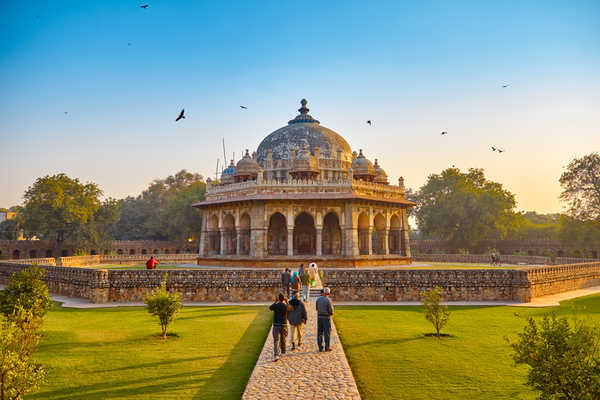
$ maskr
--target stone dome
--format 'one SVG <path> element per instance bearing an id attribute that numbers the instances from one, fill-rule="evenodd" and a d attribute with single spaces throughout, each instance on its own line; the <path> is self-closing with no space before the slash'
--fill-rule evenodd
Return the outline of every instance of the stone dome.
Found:
<path id="1" fill-rule="evenodd" d="M 373 168 L 374 168 L 375 176 L 374 181 L 375 183 L 384 184 L 388 184 L 388 178 L 386 172 L 381 167 L 378 163 L 378 159 L 375 159 L 375 162 Z"/>
<path id="2" fill-rule="evenodd" d="M 352 163 L 351 167 L 353 171 L 354 176 L 375 176 L 375 171 L 372 163 L 368 159 L 364 157 L 362 150 L 360 148 L 359 154 L 356 158 Z"/>
<path id="3" fill-rule="evenodd" d="M 351 162 L 352 160 L 352 151 L 347 141 L 340 135 L 332 130 L 320 125 L 320 122 L 308 114 L 309 109 L 306 107 L 307 101 L 303 98 L 301 102 L 302 107 L 298 110 L 300 114 L 288 122 L 288 125 L 281 128 L 268 135 L 260 144 L 257 151 L 257 160 L 262 163 L 267 157 L 268 150 L 272 150 L 272 156 L 274 160 L 283 159 L 290 159 L 291 150 L 294 149 L 298 150 L 303 148 L 303 143 L 307 143 L 309 152 L 313 153 L 316 148 L 320 149 L 321 157 L 336 159 L 338 149 L 341 149 L 341 160 Z"/>
<path id="4" fill-rule="evenodd" d="M 243 158 L 239 160 L 235 169 L 235 176 L 248 176 L 246 175 L 256 176 L 258 175 L 259 167 L 257 161 L 252 158 L 249 153 L 247 149 Z"/>
<path id="5" fill-rule="evenodd" d="M 232 159 L 230 164 L 227 168 L 222 171 L 221 178 L 221 183 L 233 183 L 236 170 L 236 168 L 233 162 L 233 160 Z"/>

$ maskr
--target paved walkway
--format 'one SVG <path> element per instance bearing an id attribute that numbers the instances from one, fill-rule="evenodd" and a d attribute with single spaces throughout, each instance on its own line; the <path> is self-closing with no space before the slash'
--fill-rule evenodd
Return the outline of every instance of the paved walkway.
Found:
<path id="1" fill-rule="evenodd" d="M 303 330 L 303 344 L 301 348 L 292 352 L 287 345 L 288 352 L 281 357 L 278 362 L 273 362 L 273 337 L 270 331 L 261 353 L 242 397 L 245 400 L 272 399 L 361 399 L 357 387 L 332 320 L 331 345 L 332 351 L 319 353 L 316 340 L 317 332 L 317 317 L 314 301 L 309 301 L 307 305 L 308 311 L 308 321 Z M 287 344 L 291 341 L 288 335 Z"/>

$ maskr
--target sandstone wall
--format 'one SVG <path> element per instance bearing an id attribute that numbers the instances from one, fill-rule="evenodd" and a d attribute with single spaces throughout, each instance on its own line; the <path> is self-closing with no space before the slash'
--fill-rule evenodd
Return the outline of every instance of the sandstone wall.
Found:
<path id="1" fill-rule="evenodd" d="M 600 286 L 600 262 L 591 262 L 589 263 L 573 264 L 557 266 L 533 267 L 526 268 L 527 278 L 530 283 L 530 290 L 532 298 L 565 292 L 593 286 Z"/>
<path id="2" fill-rule="evenodd" d="M 446 262 L 469 263 L 490 263 L 490 256 L 482 254 L 413 254 L 412 259 L 414 261 L 433 262 Z M 507 255 L 501 254 L 501 264 L 514 264 L 547 265 L 551 260 L 549 257 L 543 256 Z M 596 259 L 592 259 L 568 257 L 556 257 L 554 263 L 555 265 L 564 264 L 583 263 L 595 261 L 600 261 Z"/>

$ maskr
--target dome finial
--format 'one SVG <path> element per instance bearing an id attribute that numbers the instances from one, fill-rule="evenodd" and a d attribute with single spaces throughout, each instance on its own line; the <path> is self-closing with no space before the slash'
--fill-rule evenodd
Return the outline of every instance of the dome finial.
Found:
<path id="1" fill-rule="evenodd" d="M 308 113 L 309 111 L 310 110 L 306 107 L 307 103 L 307 100 L 303 98 L 300 103 L 302 107 L 299 109 L 298 110 L 300 113 L 304 115 Z"/>

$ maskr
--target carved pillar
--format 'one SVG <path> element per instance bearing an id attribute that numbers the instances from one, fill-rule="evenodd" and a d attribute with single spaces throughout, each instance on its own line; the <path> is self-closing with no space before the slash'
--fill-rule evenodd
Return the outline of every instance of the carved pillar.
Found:
<path id="1" fill-rule="evenodd" d="M 265 225 L 269 223 L 265 221 L 265 206 L 264 202 L 253 202 L 251 213 L 250 247 L 250 257 L 259 258 L 263 257 L 266 253 L 265 247 L 266 247 L 265 233 L 267 229 Z"/>
<path id="2" fill-rule="evenodd" d="M 289 256 L 293 256 L 293 245 L 294 247 L 293 238 L 293 226 L 289 226 L 288 224 L 287 231 L 287 255 Z"/>
<path id="3" fill-rule="evenodd" d="M 200 238 L 199 245 L 199 256 L 205 256 L 207 255 L 208 245 L 207 241 L 208 243 L 207 219 L 207 214 L 206 209 L 203 214 Z"/>
<path id="4" fill-rule="evenodd" d="M 241 255 L 242 251 L 242 236 L 239 229 L 240 228 L 236 229 L 237 236 L 236 247 L 236 253 L 237 255 Z"/>
<path id="5" fill-rule="evenodd" d="M 342 233 L 343 237 L 342 254 L 346 257 L 357 257 L 359 254 L 359 249 L 358 226 L 354 222 L 354 218 L 353 205 L 350 203 L 346 203 L 345 206 L 343 216 L 344 221 Z"/>
<path id="6" fill-rule="evenodd" d="M 411 253 L 410 249 L 409 238 L 408 224 L 407 215 L 407 211 L 404 207 L 402 210 L 402 220 L 401 243 L 401 254 L 407 257 L 411 257 Z"/>
<path id="7" fill-rule="evenodd" d="M 316 256 L 321 256 L 322 254 L 322 227 L 317 227 L 316 230 Z"/>
<path id="8" fill-rule="evenodd" d="M 220 237 L 220 249 L 219 254 L 221 255 L 225 255 L 226 253 L 225 249 L 226 243 L 225 230 L 221 227 L 220 229 L 219 227 Z"/>
<path id="9" fill-rule="evenodd" d="M 371 256 L 373 255 L 373 249 L 372 245 L 373 239 L 373 225 L 370 223 L 368 230 L 369 234 L 368 241 L 368 255 Z"/>

